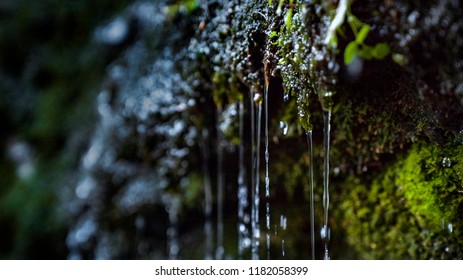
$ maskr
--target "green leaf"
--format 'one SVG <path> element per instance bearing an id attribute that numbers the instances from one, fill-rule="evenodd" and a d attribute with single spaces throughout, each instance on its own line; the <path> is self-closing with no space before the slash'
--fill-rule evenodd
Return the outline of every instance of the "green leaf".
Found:
<path id="1" fill-rule="evenodd" d="M 357 41 L 351 41 L 346 47 L 344 53 L 344 62 L 346 65 L 350 64 L 358 53 L 358 46 L 356 42 Z"/>
<path id="2" fill-rule="evenodd" d="M 290 29 L 292 24 L 291 23 L 293 14 L 293 10 L 291 9 L 290 9 L 286 11 L 285 20 L 285 24 L 288 29 Z"/>
<path id="3" fill-rule="evenodd" d="M 284 0 L 280 0 L 278 5 L 277 12 L 276 10 L 277 15 L 280 15 L 281 14 Z"/>
<path id="4" fill-rule="evenodd" d="M 368 36 L 371 26 L 367 24 L 364 24 L 361 28 L 359 32 L 357 33 L 356 37 L 356 41 L 358 44 L 362 44 L 367 36 Z"/>
<path id="5" fill-rule="evenodd" d="M 276 37 L 278 37 L 278 33 L 276 31 L 272 31 L 269 35 L 269 38 L 272 39 Z"/>
<path id="6" fill-rule="evenodd" d="M 358 52 L 359 56 L 367 60 L 371 60 L 373 57 L 372 52 L 373 54 L 373 47 L 366 45 L 362 45 L 362 47 Z"/>
<path id="7" fill-rule="evenodd" d="M 390 54 L 390 50 L 389 46 L 385 43 L 379 43 L 375 45 L 373 49 L 372 54 L 375 59 L 381 60 L 385 58 L 386 56 Z"/>
<path id="8" fill-rule="evenodd" d="M 358 19 L 358 18 L 351 14 L 349 14 L 347 18 L 347 20 L 348 22 L 355 34 L 357 34 L 358 29 L 364 24 Z"/>

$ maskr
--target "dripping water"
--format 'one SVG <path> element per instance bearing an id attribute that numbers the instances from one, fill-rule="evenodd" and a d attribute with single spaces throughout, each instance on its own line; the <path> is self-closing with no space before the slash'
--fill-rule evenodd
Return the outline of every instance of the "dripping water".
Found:
<path id="1" fill-rule="evenodd" d="M 280 226 L 282 229 L 282 242 L 281 240 L 282 246 L 282 255 L 284 258 L 285 254 L 285 236 L 284 232 L 286 231 L 287 225 L 287 220 L 286 216 L 282 215 L 280 215 Z"/>
<path id="2" fill-rule="evenodd" d="M 256 118 L 253 120 L 256 122 L 254 126 L 256 129 L 255 135 L 256 137 L 254 141 L 255 145 L 254 159 L 253 172 L 254 181 L 253 204 L 252 203 L 253 208 L 252 215 L 253 213 L 252 222 L 252 259 L 258 259 L 259 243 L 260 235 L 259 216 L 260 194 L 259 195 L 260 182 L 259 178 L 260 160 L 260 147 L 261 129 L 262 107 L 262 96 L 259 94 L 255 94 L 254 99 L 253 97 L 254 106 L 257 106 Z"/>
<path id="3" fill-rule="evenodd" d="M 266 236 L 267 254 L 267 258 L 270 259 L 270 223 L 270 203 L 268 202 L 266 202 L 266 225 L 267 231 Z"/>
<path id="4" fill-rule="evenodd" d="M 257 255 L 258 247 L 256 249 L 255 230 L 256 232 L 255 213 L 256 210 L 254 201 L 255 199 L 255 161 L 256 157 L 255 138 L 256 133 L 255 130 L 255 106 L 253 93 L 253 89 L 251 89 L 250 95 L 250 107 L 251 115 L 250 119 L 251 123 L 251 166 L 252 170 L 251 181 L 251 197 L 252 201 L 251 208 L 251 251 L 253 259 L 258 259 Z"/>
<path id="5" fill-rule="evenodd" d="M 209 161 L 209 147 L 207 143 L 209 136 L 207 129 L 202 129 L 202 141 L 200 141 L 200 145 L 201 153 L 203 156 L 202 163 L 204 195 L 204 210 L 205 222 L 204 226 L 205 242 L 205 259 L 212 259 L 213 253 L 212 254 L 213 248 L 213 235 L 211 219 L 212 213 L 212 192 L 211 181 L 208 163 Z"/>
<path id="6" fill-rule="evenodd" d="M 286 136 L 288 132 L 289 127 L 287 123 L 283 121 L 280 121 L 280 128 L 283 135 Z"/>
<path id="7" fill-rule="evenodd" d="M 307 132 L 308 154 L 309 152 L 309 178 L 310 200 L 310 225 L 311 229 L 310 233 L 311 239 L 311 255 L 313 261 L 315 258 L 315 232 L 314 219 L 315 221 L 314 214 L 314 195 L 313 174 L 313 147 L 312 130 L 311 130 Z"/>
<path id="8" fill-rule="evenodd" d="M 327 260 L 330 258 L 328 253 L 328 243 L 330 236 L 330 230 L 328 226 L 328 221 L 329 199 L 329 164 L 330 142 L 330 136 L 331 110 L 326 110 L 328 111 L 324 111 L 324 161 L 323 184 L 323 196 L 324 218 L 324 223 L 323 227 L 321 231 L 321 237 L 324 242 L 325 250 L 324 255 L 324 259 Z"/>
<path id="9" fill-rule="evenodd" d="M 238 250 L 239 258 L 242 258 L 244 250 L 249 247 L 250 239 L 248 230 L 247 226 L 249 218 L 246 213 L 246 209 L 248 206 L 248 190 L 245 182 L 245 178 L 244 155 L 245 151 L 244 126 L 244 107 L 243 100 L 239 100 L 239 136 L 240 140 L 239 149 L 238 193 Z"/>
<path id="10" fill-rule="evenodd" d="M 223 161 L 223 149 L 222 145 L 223 141 L 223 137 L 220 126 L 220 117 L 222 114 L 222 110 L 217 110 L 217 163 L 217 238 L 216 255 L 216 259 L 222 259 L 224 251 L 223 242 L 224 227 L 223 222 L 223 211 L 224 189 Z"/>
<path id="11" fill-rule="evenodd" d="M 288 92 L 284 92 L 283 99 L 286 103 L 289 99 L 289 93 Z"/>
<path id="12" fill-rule="evenodd" d="M 285 241 L 286 240 L 282 239 L 282 255 L 284 258 L 285 254 Z"/>
<path id="13" fill-rule="evenodd" d="M 269 166 L 269 142 L 268 119 L 268 97 L 269 77 L 268 68 L 266 63 L 264 67 L 265 77 L 264 97 L 265 115 L 265 130 L 264 134 L 265 142 L 265 186 L 266 208 L 266 226 L 267 232 L 266 236 L 267 254 L 267 258 L 270 259 L 270 204 L 269 200 L 270 196 L 270 189 Z"/>

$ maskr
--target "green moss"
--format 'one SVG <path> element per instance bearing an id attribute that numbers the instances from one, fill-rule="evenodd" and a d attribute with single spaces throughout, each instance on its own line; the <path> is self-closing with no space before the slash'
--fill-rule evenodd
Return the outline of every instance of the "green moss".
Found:
<path id="1" fill-rule="evenodd" d="M 349 243 L 358 251 L 361 258 L 374 259 L 415 259 L 438 258 L 463 258 L 463 253 L 457 244 L 461 244 L 461 218 L 459 214 L 463 206 L 463 197 L 459 192 L 462 182 L 458 172 L 462 159 L 462 146 L 442 148 L 430 144 L 416 143 L 403 158 L 370 181 L 351 176 L 344 185 L 349 191 L 341 207 L 343 214 L 344 225 L 347 230 Z M 447 157 L 456 164 L 446 165 L 441 163 L 446 154 L 452 151 L 452 156 Z M 450 223 L 452 233 L 448 231 Z"/>

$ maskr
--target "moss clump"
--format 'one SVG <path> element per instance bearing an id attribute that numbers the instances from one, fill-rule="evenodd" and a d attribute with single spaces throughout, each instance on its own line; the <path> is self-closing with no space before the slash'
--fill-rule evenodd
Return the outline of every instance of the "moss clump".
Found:
<path id="1" fill-rule="evenodd" d="M 352 176 L 345 183 L 346 188 L 350 189 L 341 207 L 343 214 L 344 225 L 347 230 L 349 243 L 358 251 L 360 257 L 370 259 L 414 259 L 443 258 L 463 258 L 461 247 L 461 219 L 460 214 L 463 206 L 461 167 L 463 160 L 463 146 L 441 148 L 430 144 L 416 143 L 403 158 L 387 168 L 385 172 L 370 181 Z"/>

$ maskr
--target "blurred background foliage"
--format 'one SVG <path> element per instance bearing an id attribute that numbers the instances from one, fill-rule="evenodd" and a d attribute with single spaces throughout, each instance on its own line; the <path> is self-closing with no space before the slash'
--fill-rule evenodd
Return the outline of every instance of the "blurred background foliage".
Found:
<path id="1" fill-rule="evenodd" d="M 116 57 L 123 47 L 124 42 L 114 45 L 105 45 L 94 40 L 94 28 L 127 6 L 129 0 L 105 0 L 99 1 L 75 0 L 63 2 L 56 0 L 33 1 L 23 0 L 5 0 L 0 3 L 0 190 L 0 258 L 43 259 L 66 259 L 65 239 L 67 231 L 65 210 L 60 205 L 63 194 L 62 186 L 72 179 L 66 176 L 68 171 L 78 166 L 80 155 L 93 128 L 91 120 L 95 117 L 94 101 L 104 73 L 105 66 Z"/>

